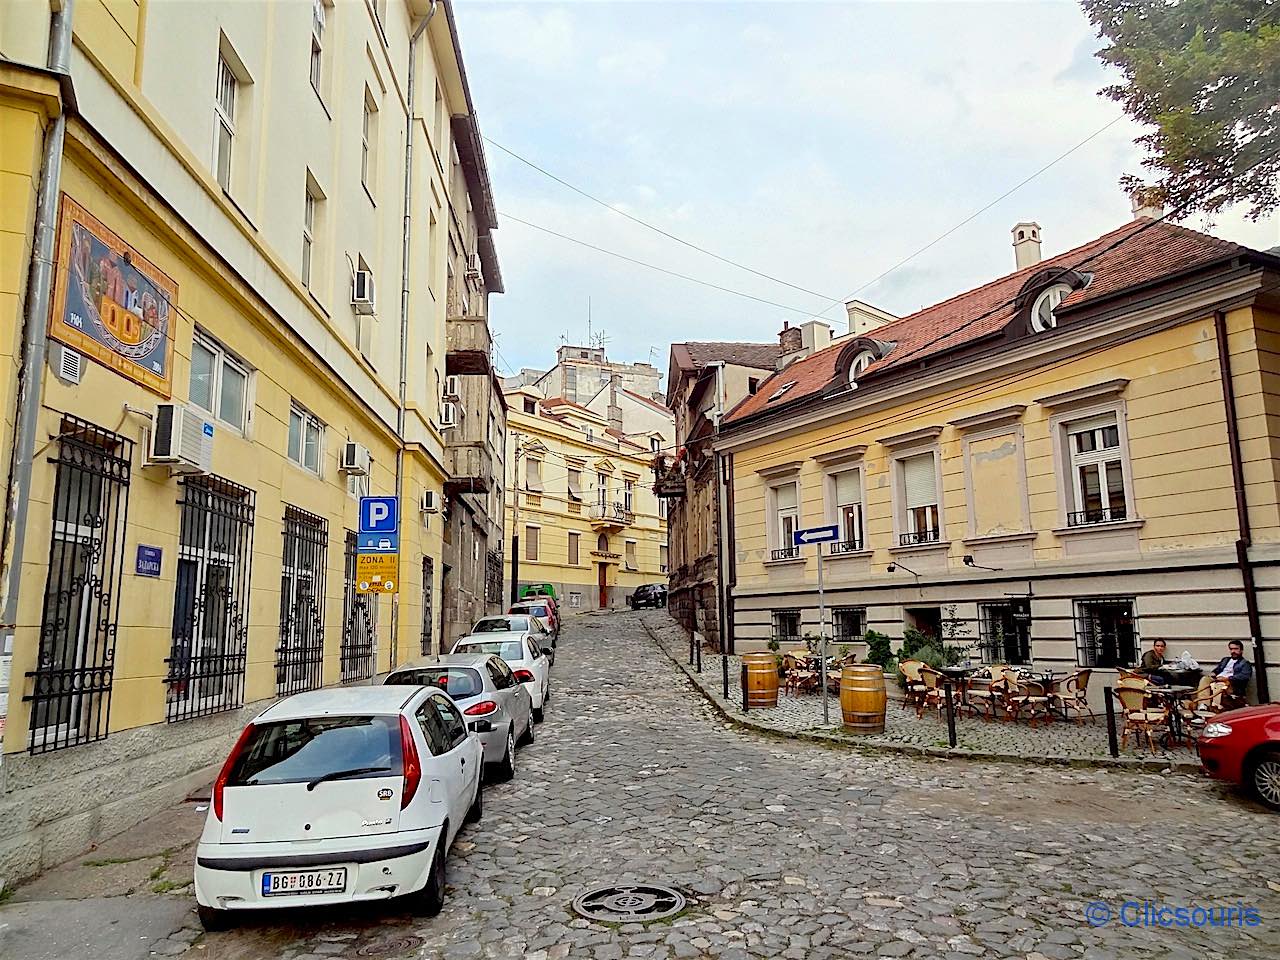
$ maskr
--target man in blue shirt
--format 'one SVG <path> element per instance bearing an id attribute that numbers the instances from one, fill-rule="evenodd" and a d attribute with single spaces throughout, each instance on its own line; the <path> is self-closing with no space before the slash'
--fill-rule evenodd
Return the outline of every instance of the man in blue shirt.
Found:
<path id="1" fill-rule="evenodd" d="M 1228 643 L 1229 656 L 1222 658 L 1213 670 L 1213 678 L 1230 682 L 1232 695 L 1243 703 L 1253 672 L 1252 665 L 1243 658 L 1243 643 L 1237 640 L 1233 640 Z"/>

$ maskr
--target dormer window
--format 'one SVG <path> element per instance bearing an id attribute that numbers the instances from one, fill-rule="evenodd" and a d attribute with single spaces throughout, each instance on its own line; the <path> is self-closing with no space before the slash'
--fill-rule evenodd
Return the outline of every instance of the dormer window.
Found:
<path id="1" fill-rule="evenodd" d="M 788 381 L 781 386 L 769 397 L 769 403 L 780 398 L 796 385 L 796 381 Z"/>
<path id="2" fill-rule="evenodd" d="M 1033 332 L 1042 333 L 1057 327 L 1056 310 L 1060 303 L 1073 289 L 1069 284 L 1056 283 L 1040 293 L 1034 302 L 1031 314 L 1031 324 Z"/>
<path id="3" fill-rule="evenodd" d="M 848 382 L 850 388 L 855 388 L 857 385 L 857 379 L 877 358 L 873 351 L 868 349 L 861 351 L 855 355 L 849 367 Z"/>

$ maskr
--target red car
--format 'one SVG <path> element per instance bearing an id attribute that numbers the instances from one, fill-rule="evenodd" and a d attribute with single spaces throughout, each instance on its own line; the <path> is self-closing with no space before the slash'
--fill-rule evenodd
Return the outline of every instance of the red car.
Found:
<path id="1" fill-rule="evenodd" d="M 525 614 L 539 617 L 545 621 L 557 642 L 560 631 L 560 622 L 556 602 L 549 597 L 541 596 L 523 600 L 511 606 L 506 613 L 513 614 Z"/>
<path id="2" fill-rule="evenodd" d="M 1260 801 L 1273 810 L 1280 811 L 1280 702 L 1224 712 L 1207 723 L 1197 746 L 1204 770 L 1212 777 L 1242 785 Z"/>

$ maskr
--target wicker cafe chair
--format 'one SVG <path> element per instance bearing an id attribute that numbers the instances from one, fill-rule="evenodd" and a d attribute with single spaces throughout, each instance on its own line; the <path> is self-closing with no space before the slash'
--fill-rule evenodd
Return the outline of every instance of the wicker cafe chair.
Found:
<path id="1" fill-rule="evenodd" d="M 1117 676 L 1120 681 L 1132 679 L 1146 681 L 1148 676 L 1146 674 L 1130 668 L 1116 667 Z"/>
<path id="2" fill-rule="evenodd" d="M 924 698 L 925 688 L 921 675 L 921 669 L 926 666 L 923 661 L 910 659 L 899 662 L 899 670 L 905 679 L 906 687 L 906 695 L 903 702 L 904 709 L 919 705 Z"/>
<path id="3" fill-rule="evenodd" d="M 943 685 L 944 678 L 939 672 L 922 663 L 920 671 L 921 680 L 924 687 L 923 695 L 917 705 L 917 717 L 922 716 L 925 709 L 931 707 L 942 711 L 945 703 Z"/>
<path id="4" fill-rule="evenodd" d="M 1015 689 L 1004 699 L 1015 723 L 1020 719 L 1024 711 L 1027 712 L 1030 725 L 1034 728 L 1037 714 L 1045 719 L 1051 719 L 1050 712 L 1051 699 L 1046 692 L 1043 684 L 1036 681 L 1020 681 Z"/>
<path id="5" fill-rule="evenodd" d="M 1209 721 L 1224 709 L 1223 699 L 1230 685 L 1223 681 L 1215 681 L 1209 677 L 1203 677 L 1196 692 L 1192 697 L 1178 705 L 1184 727 L 1188 734 L 1198 736 Z"/>
<path id="6" fill-rule="evenodd" d="M 817 688 L 819 681 L 818 674 L 806 667 L 801 667 L 796 657 L 787 653 L 783 658 L 784 684 L 784 692 L 791 694 L 809 692 Z"/>
<path id="7" fill-rule="evenodd" d="M 1144 688 L 1134 685 L 1119 685 L 1114 690 L 1115 699 L 1120 703 L 1124 722 L 1121 742 L 1122 748 L 1127 748 L 1127 740 L 1131 731 L 1137 740 L 1145 733 L 1150 750 L 1155 754 L 1154 732 L 1158 729 L 1166 726 L 1168 721 L 1167 710 L 1149 708 L 1146 702 L 1147 694 Z"/>
<path id="8" fill-rule="evenodd" d="M 965 702 L 968 709 L 973 713 L 981 716 L 988 721 L 994 718 L 997 704 L 1000 698 L 1000 689 L 997 685 L 998 681 L 987 678 L 970 677 L 965 695 Z"/>
<path id="9" fill-rule="evenodd" d="M 1054 697 L 1057 707 L 1066 719 L 1071 719 L 1074 712 L 1074 718 L 1078 724 L 1086 717 L 1091 719 L 1095 716 L 1089 705 L 1087 695 L 1087 689 L 1092 669 L 1082 669 L 1068 676 L 1062 684 L 1059 692 Z"/>

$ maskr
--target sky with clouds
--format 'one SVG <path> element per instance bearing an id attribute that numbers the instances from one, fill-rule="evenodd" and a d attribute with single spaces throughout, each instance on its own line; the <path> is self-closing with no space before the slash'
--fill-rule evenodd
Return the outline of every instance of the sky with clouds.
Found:
<path id="1" fill-rule="evenodd" d="M 610 359 L 666 364 L 669 343 L 683 340 L 771 340 L 783 324 L 818 314 L 844 331 L 842 301 L 851 294 L 901 316 L 1012 270 L 1010 226 L 1024 218 L 1041 223 L 1046 257 L 1128 222 L 1130 205 L 1116 183 L 1123 173 L 1140 173 L 1139 128 L 1097 91 L 1111 79 L 1092 54 L 1101 45 L 1079 7 L 1069 2 L 968 3 L 626 2 L 521 3 L 462 0 L 455 6 L 471 89 L 484 135 L 598 198 L 683 239 L 810 292 L 763 279 L 657 235 L 547 178 L 490 144 L 486 151 L 500 214 L 770 302 L 762 303 L 638 267 L 503 217 L 496 238 L 507 293 L 490 299 L 502 370 L 549 366 L 561 338 L 586 343 L 589 305 L 593 332 L 605 331 Z M 1254 224 L 1228 211 L 1211 224 L 1213 233 L 1256 247 L 1280 245 L 1280 217 Z M 1092 135 L 1068 157 L 901 267 L 875 279 Z"/>

